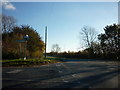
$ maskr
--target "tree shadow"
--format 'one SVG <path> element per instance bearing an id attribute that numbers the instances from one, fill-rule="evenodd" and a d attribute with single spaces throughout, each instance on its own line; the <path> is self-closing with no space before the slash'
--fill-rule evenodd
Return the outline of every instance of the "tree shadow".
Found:
<path id="1" fill-rule="evenodd" d="M 70 82 L 64 83 L 66 82 L 61 83 L 57 85 L 49 86 L 51 88 L 73 88 L 77 86 L 80 86 L 82 88 L 88 88 L 88 87 L 93 85 L 97 83 L 98 84 L 102 83 L 104 81 L 109 79 L 118 74 L 119 74 L 119 72 L 120 70 L 114 69 L 116 70 L 111 70 L 110 72 L 106 72 L 100 73 L 96 75 L 95 73 L 95 75 L 91 75 L 87 77 L 79 78 L 76 80 L 76 79 Z M 88 73 L 86 72 L 91 73 L 93 73 L 97 71 L 109 70 L 108 69 L 108 67 L 104 65 L 103 66 L 101 65 L 96 66 L 98 65 L 91 65 L 87 68 L 92 68 L 92 67 L 95 69 L 81 70 L 77 70 L 70 72 L 66 70 L 67 71 L 63 71 L 67 73 L 57 74 L 55 74 L 60 72 L 52 70 L 49 71 L 49 75 L 45 75 L 44 77 L 35 77 L 35 80 L 34 81 L 19 83 L 21 81 L 18 81 L 18 83 L 14 80 L 9 82 L 16 82 L 16 84 L 7 86 L 8 87 L 2 87 L 5 88 L 14 88 L 18 87 L 22 88 L 20 87 L 25 87 L 25 85 L 31 85 L 29 84 L 39 83 L 43 80 L 47 80 L 49 81 L 51 79 L 56 79 L 61 77 L 72 76 L 73 74 L 77 74 Z M 50 82 L 51 83 L 49 84 L 54 84 L 54 82 Z M 7 79 L 5 82 L 3 82 L 4 85 L 6 81 L 7 83 Z M 48 83 L 50 83 L 48 82 L 43 82 L 47 84 Z M 37 87 L 33 87 L 31 88 L 35 88 Z"/>
<path id="2" fill-rule="evenodd" d="M 118 70 L 116 70 L 114 71 L 108 72 L 97 75 L 94 75 L 86 77 L 76 80 L 75 81 L 66 83 L 53 87 L 51 88 L 74 88 L 76 86 L 80 86 L 80 88 L 88 88 L 96 84 L 99 84 L 105 81 L 106 80 L 107 80 L 117 75 L 118 71 Z M 82 83 L 79 83 L 80 82 Z M 103 88 L 104 88 L 104 87 L 103 86 Z M 120 71 L 120 70 L 119 70 L 119 71 Z"/>

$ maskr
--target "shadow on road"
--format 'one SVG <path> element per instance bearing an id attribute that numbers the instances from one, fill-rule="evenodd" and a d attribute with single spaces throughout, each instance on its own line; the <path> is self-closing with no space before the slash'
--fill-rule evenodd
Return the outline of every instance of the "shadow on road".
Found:
<path id="1" fill-rule="evenodd" d="M 100 84 L 100 83 L 103 83 L 105 81 L 113 77 L 116 76 L 116 73 L 118 73 L 118 71 L 116 70 L 111 72 L 103 73 L 98 75 L 92 75 L 92 76 L 85 77 L 72 82 L 66 83 L 56 86 L 52 88 L 73 88 L 75 87 L 78 86 L 79 88 L 88 88 L 94 86 L 95 84 Z M 78 82 L 78 83 L 75 83 Z M 79 84 L 79 83 L 81 83 Z M 104 88 L 104 87 L 103 87 Z M 108 88 L 109 88 L 109 87 Z"/>
<path id="2" fill-rule="evenodd" d="M 33 70 L 39 70 L 39 72 L 35 73 L 34 74 L 32 70 L 33 76 L 32 75 L 28 78 L 27 75 L 27 74 L 20 79 L 27 79 L 32 79 L 33 77 L 33 80 L 28 82 L 29 81 L 19 81 L 20 77 L 19 78 L 18 76 L 18 81 L 14 80 L 16 79 L 10 80 L 4 80 L 3 83 L 3 90 L 7 88 L 77 88 L 75 87 L 82 88 L 87 88 L 92 87 L 98 84 L 102 84 L 103 82 L 108 80 L 120 74 L 120 70 L 117 69 L 120 69 L 115 67 L 117 66 L 113 65 L 96 63 L 78 63 L 74 62 L 76 61 L 81 61 L 77 59 L 75 60 L 67 60 L 70 61 L 66 63 L 62 63 L 58 65 L 59 69 L 59 70 L 58 69 L 56 65 L 58 64 L 54 64 L 50 65 L 48 70 L 46 69 L 42 71 L 41 69 L 40 71 L 40 67 Z M 86 76 L 78 77 L 73 77 L 73 75 L 77 75 L 82 76 L 80 75 L 84 75 Z M 4 86 L 7 82 L 7 84 L 11 83 L 11 82 L 16 84 L 12 84 L 10 85 Z M 6 78 L 8 77 L 7 75 L 9 74 L 4 73 L 5 76 L 2 76 Z M 68 81 L 63 81 L 62 78 L 66 79 L 66 76 Z M 60 70 L 63 70 L 63 73 L 59 73 L 59 71 Z M 69 67 L 69 69 L 68 69 L 63 66 Z M 68 63 L 72 61 L 75 61 L 72 63 Z M 45 74 L 41 73 L 43 72 L 47 74 Z M 17 77 L 17 75 L 19 76 L 19 74 L 16 74 Z M 42 76 L 40 75 L 39 74 L 43 74 Z M 86 61 L 88 61 L 88 59 L 86 59 Z M 27 71 L 31 70 L 33 69 L 30 69 Z M 85 60 L 85 59 L 84 58 L 83 62 Z M 36 74 L 38 74 L 39 75 L 35 75 Z M 10 75 L 9 79 L 11 77 Z M 87 74 L 89 75 L 86 75 Z"/>
<path id="3" fill-rule="evenodd" d="M 65 82 L 61 83 L 57 84 L 59 85 L 55 85 L 55 82 L 48 82 L 50 81 L 44 83 L 48 84 L 46 83 L 50 84 L 53 84 L 53 86 L 48 86 L 51 88 L 73 88 L 77 86 L 79 86 L 81 88 L 87 88 L 96 84 L 99 84 L 106 80 L 111 78 L 117 75 L 115 74 L 118 73 L 118 70 L 114 70 L 114 71 L 102 73 L 102 74 L 87 76 L 89 77 L 80 78 L 77 80 L 73 80 L 75 81 L 64 83 Z M 49 77 L 44 78 L 35 80 L 35 81 L 20 83 L 22 84 L 18 84 L 6 87 L 4 88 L 14 88 L 12 87 L 17 88 L 15 87 L 19 88 L 17 87 L 21 88 L 25 88 L 26 86 L 24 85 L 30 85 L 34 83 L 40 83 L 41 80 L 46 80 L 58 78 L 69 75 L 78 74 L 86 72 L 92 72 L 92 70 L 88 70 L 84 71 L 80 71 L 76 73 L 74 73 L 76 72 L 63 75 L 60 75 Z M 41 88 L 41 86 L 40 86 L 37 88 Z M 36 87 L 32 87 L 32 88 L 36 88 Z M 76 83 L 79 82 L 81 83 Z"/>

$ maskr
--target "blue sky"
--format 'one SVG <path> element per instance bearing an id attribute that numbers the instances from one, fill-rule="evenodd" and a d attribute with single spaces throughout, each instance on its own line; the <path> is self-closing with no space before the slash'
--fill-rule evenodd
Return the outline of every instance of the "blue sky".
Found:
<path id="1" fill-rule="evenodd" d="M 5 8 L 5 6 L 2 10 L 2 13 L 15 17 L 17 20 L 17 24 L 20 25 L 29 25 L 35 29 L 39 33 L 42 38 L 43 42 L 44 40 L 44 34 L 45 26 L 49 27 L 48 28 L 48 42 L 47 51 L 51 51 L 51 48 L 53 44 L 59 44 L 61 51 L 78 51 L 81 46 L 83 46 L 83 42 L 80 41 L 80 37 L 79 33 L 81 32 L 81 28 L 86 25 L 90 26 L 95 28 L 98 33 L 104 33 L 104 32 L 103 28 L 107 25 L 110 25 L 114 23 L 118 23 L 118 3 L 116 2 L 70 2 L 72 3 L 68 2 L 15 2 L 11 3 L 8 4 L 10 4 L 8 8 Z"/>

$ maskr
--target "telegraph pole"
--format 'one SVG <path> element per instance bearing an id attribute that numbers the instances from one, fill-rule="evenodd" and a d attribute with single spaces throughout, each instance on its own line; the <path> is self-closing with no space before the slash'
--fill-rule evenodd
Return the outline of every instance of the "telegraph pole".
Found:
<path id="1" fill-rule="evenodd" d="M 47 25 L 45 28 L 45 59 L 46 57 L 46 53 L 47 41 Z"/>

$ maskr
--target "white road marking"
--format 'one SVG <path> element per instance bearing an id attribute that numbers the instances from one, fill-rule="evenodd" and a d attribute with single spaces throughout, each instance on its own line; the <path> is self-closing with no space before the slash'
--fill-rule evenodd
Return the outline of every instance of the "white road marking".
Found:
<path id="1" fill-rule="evenodd" d="M 63 64 L 62 62 L 61 65 L 65 68 L 69 70 L 71 70 L 68 66 Z"/>
<path id="2" fill-rule="evenodd" d="M 34 81 L 32 80 L 25 80 L 23 81 L 28 81 L 29 82 L 30 81 Z"/>
<path id="3" fill-rule="evenodd" d="M 17 73 L 22 71 L 24 70 L 15 70 L 7 72 L 8 73 Z"/>
<path id="4" fill-rule="evenodd" d="M 76 77 L 76 74 L 71 75 L 74 77 Z"/>
<path id="5" fill-rule="evenodd" d="M 56 64 L 56 66 L 62 66 L 60 64 Z"/>
<path id="6" fill-rule="evenodd" d="M 109 69 L 115 69 L 117 68 L 112 68 L 112 67 Z"/>
<path id="7" fill-rule="evenodd" d="M 63 82 L 67 83 L 70 82 L 65 80 L 65 79 L 61 79 L 63 80 Z"/>
<path id="8" fill-rule="evenodd" d="M 62 71 L 59 71 L 59 73 L 62 73 Z"/>
<path id="9" fill-rule="evenodd" d="M 105 72 L 109 72 L 111 71 L 107 71 Z"/>
<path id="10" fill-rule="evenodd" d="M 65 81 L 63 82 L 68 83 L 70 81 Z"/>

